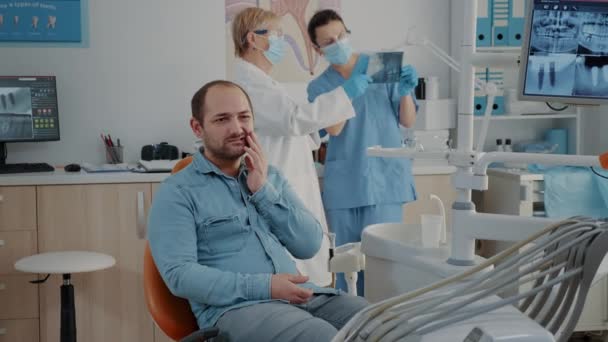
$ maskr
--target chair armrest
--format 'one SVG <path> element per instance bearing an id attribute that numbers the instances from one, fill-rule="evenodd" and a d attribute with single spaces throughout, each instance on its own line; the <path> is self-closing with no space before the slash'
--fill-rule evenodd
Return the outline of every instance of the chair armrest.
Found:
<path id="1" fill-rule="evenodd" d="M 218 336 L 220 330 L 216 327 L 210 327 L 212 328 L 207 328 L 199 330 L 191 334 L 180 340 L 180 342 L 199 342 L 206 341 L 211 338 Z"/>

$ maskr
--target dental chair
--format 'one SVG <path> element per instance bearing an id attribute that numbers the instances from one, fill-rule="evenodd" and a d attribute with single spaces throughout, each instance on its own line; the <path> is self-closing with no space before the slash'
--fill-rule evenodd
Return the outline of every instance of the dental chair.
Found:
<path id="1" fill-rule="evenodd" d="M 167 287 L 158 270 L 155 264 L 150 249 L 149 244 L 147 241 L 144 254 L 144 289 L 146 302 L 150 313 L 157 326 L 169 337 L 175 341 L 184 342 L 195 342 L 208 341 L 219 335 L 219 329 L 214 327 L 200 330 L 187 300 L 173 295 Z M 171 173 L 176 173 L 188 165 L 192 162 L 192 157 L 186 157 L 178 162 L 173 169 Z"/>
<path id="2" fill-rule="evenodd" d="M 175 341 L 184 342 L 198 342 L 207 341 L 219 335 L 219 328 L 208 328 L 200 330 L 187 300 L 173 295 L 167 287 L 157 269 L 151 254 L 150 248 L 147 242 L 144 254 L 144 289 L 146 302 L 150 313 L 157 326 L 169 337 Z"/>
<path id="3" fill-rule="evenodd" d="M 449 341 L 462 340 L 456 338 L 459 326 L 469 327 L 463 333 L 470 332 L 463 341 L 548 341 L 567 342 L 574 330 L 580 316 L 589 290 L 596 280 L 606 273 L 607 264 L 602 262 L 608 253 L 608 221 L 579 217 L 573 217 L 547 227 L 495 256 L 468 270 L 437 282 L 429 286 L 387 299 L 369 306 L 361 311 L 343 327 L 333 341 L 338 342 L 366 340 L 373 341 L 420 341 L 427 337 L 426 341 Z M 527 330 L 511 322 L 525 316 L 544 329 L 543 336 L 531 327 Z M 500 296 L 496 295 L 514 289 L 516 293 Z M 511 316 L 506 310 L 496 312 L 504 308 L 519 313 Z M 490 329 L 484 332 L 483 325 Z M 492 322 L 497 322 L 495 327 L 491 326 Z"/>

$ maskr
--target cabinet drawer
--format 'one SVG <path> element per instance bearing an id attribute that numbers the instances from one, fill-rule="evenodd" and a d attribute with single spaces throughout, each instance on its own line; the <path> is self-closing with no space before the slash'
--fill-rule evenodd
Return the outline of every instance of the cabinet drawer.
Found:
<path id="1" fill-rule="evenodd" d="M 33 187 L 0 187 L 0 231 L 29 230 L 36 230 L 36 189 Z"/>
<path id="2" fill-rule="evenodd" d="M 23 275 L 21 276 L 0 276 L 0 303 L 3 303 L 0 307 L 0 320 L 9 319 L 30 319 L 39 317 L 38 298 L 38 285 L 29 283 L 29 280 L 35 279 L 35 275 Z"/>
<path id="3" fill-rule="evenodd" d="M 26 320 L 0 320 L 0 342 L 13 342 L 17 341 L 22 342 L 39 342 L 39 319 L 28 319 Z"/>
<path id="4" fill-rule="evenodd" d="M 14 263 L 21 258 L 32 255 L 37 253 L 37 231 L 17 231 L 15 232 L 0 232 L 0 275 L 25 275 L 21 272 L 19 272 L 14 269 Z"/>

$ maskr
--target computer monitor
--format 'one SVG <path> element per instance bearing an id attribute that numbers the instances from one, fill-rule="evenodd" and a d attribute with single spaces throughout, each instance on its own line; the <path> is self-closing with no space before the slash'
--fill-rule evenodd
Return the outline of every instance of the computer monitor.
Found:
<path id="1" fill-rule="evenodd" d="M 59 118 L 57 98 L 56 80 L 54 76 L 0 76 L 0 169 L 9 167 L 5 163 L 7 155 L 6 143 L 15 142 L 28 142 L 55 141 L 60 139 L 59 126 Z M 25 171 L 27 168 L 20 167 Z M 0 173 L 4 173 L 1 169 Z"/>
<path id="2" fill-rule="evenodd" d="M 519 80 L 519 99 L 578 104 L 608 104 L 608 0 L 528 0 L 525 34 L 521 57 L 522 63 Z"/>
<path id="3" fill-rule="evenodd" d="M 0 76 L 0 142 L 49 141 L 60 140 L 56 81 L 55 76 Z"/>

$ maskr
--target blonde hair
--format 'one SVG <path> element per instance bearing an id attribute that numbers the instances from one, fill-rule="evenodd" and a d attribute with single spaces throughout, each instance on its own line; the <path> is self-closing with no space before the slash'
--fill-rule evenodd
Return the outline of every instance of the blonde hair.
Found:
<path id="1" fill-rule="evenodd" d="M 234 44 L 235 56 L 242 57 L 249 46 L 245 36 L 251 31 L 256 29 L 270 21 L 278 19 L 277 15 L 270 11 L 255 7 L 249 7 L 238 13 L 234 18 L 232 22 L 232 39 Z"/>

